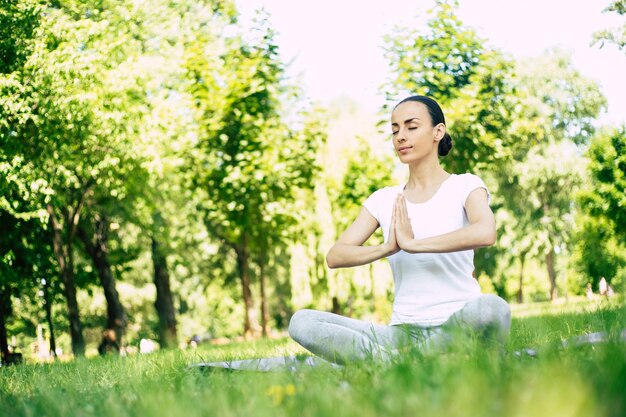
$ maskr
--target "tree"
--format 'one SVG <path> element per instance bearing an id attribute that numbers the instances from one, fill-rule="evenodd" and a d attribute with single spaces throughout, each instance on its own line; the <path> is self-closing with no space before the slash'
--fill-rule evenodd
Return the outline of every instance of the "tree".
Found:
<path id="1" fill-rule="evenodd" d="M 192 220 L 198 219 L 197 206 L 201 198 L 195 187 L 189 185 L 195 182 L 194 165 L 186 166 L 185 161 L 186 155 L 195 153 L 193 149 L 198 139 L 198 125 L 204 127 L 211 122 L 211 116 L 195 121 L 192 116 L 196 98 L 188 91 L 194 89 L 197 80 L 195 70 L 189 63 L 194 61 L 196 53 L 200 61 L 215 60 L 216 65 L 209 68 L 210 72 L 216 70 L 220 51 L 221 36 L 226 26 L 235 22 L 236 13 L 232 1 L 177 2 L 171 3 L 157 1 L 155 7 L 160 7 L 160 13 L 151 14 L 148 20 L 150 24 L 142 33 L 147 32 L 144 47 L 151 50 L 150 59 L 158 64 L 150 67 L 151 78 L 148 84 L 151 88 L 146 93 L 147 113 L 140 128 L 139 136 L 142 140 L 136 145 L 146 157 L 145 166 L 149 174 L 139 186 L 141 196 L 133 210 L 135 217 L 132 221 L 138 224 L 147 231 L 156 293 L 155 308 L 157 312 L 159 341 L 162 347 L 176 347 L 178 337 L 176 295 L 175 290 L 176 276 L 171 262 L 182 261 L 181 269 L 190 268 L 190 253 L 181 253 L 186 247 L 193 253 L 199 253 L 199 246 L 208 245 L 206 241 L 198 242 L 194 235 L 198 234 L 197 223 Z M 181 310 L 186 304 L 185 300 L 180 300 Z M 213 275 L 205 272 L 204 276 Z M 163 33 L 170 34 L 164 38 Z"/>
<path id="2" fill-rule="evenodd" d="M 591 242 L 597 241 L 597 245 L 590 244 L 580 247 L 583 254 L 582 261 L 582 267 L 588 277 L 595 283 L 599 276 L 604 276 L 610 281 L 623 261 L 623 257 L 618 255 L 616 249 L 626 241 L 626 128 L 623 126 L 618 128 L 607 128 L 597 133 L 586 152 L 589 159 L 590 184 L 580 193 L 580 203 L 584 213 L 591 217 L 582 231 L 586 237 L 592 236 Z"/>
<path id="3" fill-rule="evenodd" d="M 557 282 L 556 257 L 559 253 L 567 251 L 574 226 L 574 220 L 575 208 L 573 199 L 577 189 L 581 186 L 584 173 L 583 164 L 575 146 L 570 143 L 562 142 L 532 149 L 525 161 L 516 164 L 514 170 L 518 173 L 519 183 L 517 189 L 525 198 L 525 210 L 517 213 L 519 223 L 534 224 L 532 235 L 532 243 L 528 243 L 520 249 L 521 254 L 528 254 L 535 246 L 544 257 L 550 283 L 550 299 L 554 300 L 557 295 Z"/>
<path id="4" fill-rule="evenodd" d="M 599 31 L 593 34 L 593 44 L 600 44 L 600 48 L 603 48 L 605 42 L 613 43 L 622 51 L 626 46 L 626 24 L 623 24 L 621 27 Z M 626 14 L 626 0 L 614 0 L 603 12 L 613 12 L 622 16 Z"/>
<path id="5" fill-rule="evenodd" d="M 66 250 L 61 233 L 62 228 L 51 203 L 51 192 L 42 196 L 36 191 L 43 188 L 47 193 L 52 190 L 44 173 L 38 169 L 49 167 L 38 163 L 46 158 L 58 157 L 64 153 L 51 151 L 54 146 L 54 136 L 47 128 L 42 129 L 42 120 L 49 122 L 46 127 L 51 128 L 56 125 L 55 121 L 47 118 L 47 111 L 51 110 L 50 104 L 54 102 L 54 94 L 47 94 L 54 75 L 37 77 L 40 66 L 37 61 L 47 52 L 46 43 L 49 37 L 42 41 L 38 39 L 30 49 L 33 54 L 22 57 L 20 66 L 12 65 L 12 72 L 3 78 L 3 102 L 2 110 L 4 122 L 2 128 L 3 159 L 10 162 L 9 169 L 24 168 L 13 172 L 27 188 L 29 184 L 38 184 L 33 200 L 40 197 L 40 207 L 46 208 L 50 217 L 51 228 L 54 232 L 53 246 L 59 265 L 68 303 L 68 312 L 70 319 L 73 344 L 78 354 L 82 353 L 82 335 L 78 315 L 73 278 L 71 253 Z M 71 229 L 73 223 L 82 206 L 83 196 L 91 188 L 89 184 L 67 184 L 70 194 L 76 190 L 83 190 L 75 204 L 65 204 L 67 225 Z M 37 19 L 37 38 L 42 38 L 41 33 L 45 35 L 54 19 L 51 15 L 49 19 Z M 62 182 L 69 177 L 61 174 L 63 165 L 47 172 L 54 178 L 59 178 Z M 71 244 L 73 234 L 70 229 L 67 241 Z M 13 7 L 12 11 L 20 10 L 22 7 Z M 59 39 L 63 39 L 63 34 L 59 33 Z M 80 119 L 81 115 L 78 110 L 76 114 Z M 47 44 L 53 49 L 55 44 Z M 62 78 L 63 71 L 57 77 Z M 49 144 L 53 145 L 46 149 Z"/>
<path id="6" fill-rule="evenodd" d="M 592 187 L 582 195 L 582 202 L 592 215 L 605 218 L 613 227 L 613 229 L 622 242 L 626 240 L 626 158 L 626 128 L 622 127 L 603 131 L 592 141 L 588 151 L 588 156 L 590 160 L 589 168 L 591 173 Z"/>
<path id="7" fill-rule="evenodd" d="M 510 253 L 518 257 L 520 266 L 518 299 L 522 300 L 523 267 L 528 255 L 542 257 L 548 271 L 551 289 L 551 298 L 556 296 L 555 249 L 566 249 L 571 235 L 568 231 L 572 226 L 576 191 L 582 184 L 584 176 L 576 164 L 571 165 L 576 153 L 568 143 L 581 146 L 587 143 L 595 131 L 594 120 L 607 102 L 595 82 L 586 78 L 573 68 L 570 55 L 558 50 L 551 50 L 538 57 L 518 63 L 515 77 L 512 81 L 516 86 L 514 121 L 509 128 L 508 134 L 516 144 L 496 177 L 502 197 L 503 207 L 511 214 L 505 218 L 509 225 L 510 236 L 509 247 Z M 551 154 L 560 155 L 562 166 L 557 166 L 550 162 Z M 565 165 L 573 170 L 571 176 L 561 170 Z M 550 219 L 550 223 L 540 223 L 542 219 Z"/>
<path id="8" fill-rule="evenodd" d="M 85 250 L 92 261 L 98 275 L 101 287 L 103 288 L 107 306 L 106 329 L 103 333 L 103 339 L 100 346 L 106 346 L 113 344 L 120 346 L 122 342 L 122 337 L 127 320 L 125 310 L 121 304 L 109 258 L 109 231 L 110 223 L 108 218 L 97 213 L 92 216 L 92 224 L 85 224 L 85 222 L 78 226 L 77 234 L 82 243 Z"/>
<path id="9" fill-rule="evenodd" d="M 584 278 L 576 283 L 581 292 L 587 283 L 591 283 L 593 288 L 597 288 L 601 278 L 605 277 L 609 284 L 615 284 L 615 279 L 626 265 L 626 256 L 624 256 L 624 243 L 616 238 L 614 225 L 610 224 L 608 219 L 602 216 L 591 216 L 583 198 L 581 212 L 578 218 L 575 236 L 574 258 L 578 270 Z M 585 196 L 585 190 L 580 194 Z M 587 192 L 593 190 L 588 188 Z"/>
<path id="10" fill-rule="evenodd" d="M 289 129 L 281 119 L 281 99 L 286 93 L 283 78 L 284 69 L 266 19 L 261 17 L 255 32 L 258 38 L 248 41 L 239 36 L 228 39 L 222 57 L 223 71 L 217 74 L 212 62 L 200 53 L 190 57 L 188 68 L 197 80 L 190 91 L 197 103 L 196 114 L 200 129 L 197 158 L 192 164 L 203 169 L 197 173 L 196 184 L 206 191 L 206 201 L 202 204 L 207 230 L 223 244 L 230 247 L 235 256 L 244 305 L 244 334 L 251 335 L 256 329 L 256 321 L 253 316 L 254 306 L 251 288 L 252 262 L 256 259 L 263 267 L 266 261 L 261 253 L 269 246 L 280 242 L 288 221 L 297 215 L 288 211 L 298 189 L 310 187 L 312 175 L 315 169 L 315 149 L 318 138 L 299 135 L 295 129 Z"/>
<path id="11" fill-rule="evenodd" d="M 175 347 L 177 339 L 176 322 L 174 305 L 170 282 L 170 276 L 167 263 L 166 254 L 161 244 L 162 239 L 168 240 L 163 234 L 163 229 L 167 229 L 159 212 L 154 213 L 155 230 L 151 238 L 151 250 L 154 273 L 153 277 L 157 295 L 155 302 L 155 306 L 159 319 L 159 341 L 162 347 Z M 157 231 L 161 229 L 160 233 Z"/>
<path id="12" fill-rule="evenodd" d="M 80 356 L 84 351 L 84 342 L 76 297 L 76 285 L 74 275 L 74 242 L 83 209 L 106 196 L 115 199 L 133 174 L 136 157 L 132 151 L 132 139 L 141 124 L 142 106 L 142 83 L 136 72 L 129 72 L 128 49 L 137 43 L 119 41 L 125 39 L 134 39 L 133 24 L 124 19 L 125 11 L 106 4 L 90 9 L 91 4 L 64 2 L 48 9 L 41 19 L 32 53 L 20 69 L 12 73 L 4 91 L 9 99 L 3 107 L 7 114 L 2 139 L 8 161 L 22 160 L 27 169 L 11 171 L 26 184 L 39 184 L 29 198 L 44 211 L 53 234 L 53 248 L 59 267 L 67 303 L 73 351 Z M 103 30 L 110 22 L 126 22 L 126 26 L 115 26 L 113 30 Z M 119 38 L 111 43 L 111 33 L 115 33 Z"/>
<path id="13" fill-rule="evenodd" d="M 37 246 L 41 240 L 48 240 L 42 224 L 37 219 L 19 218 L 0 208 L 0 351 L 3 364 L 13 363 L 12 355 L 8 347 L 7 323 L 12 314 L 12 298 L 18 298 L 34 292 L 38 285 L 38 271 L 44 269 L 49 261 L 49 253 L 39 252 Z M 7 189 L 2 189 L 6 193 Z"/>
<path id="14" fill-rule="evenodd" d="M 39 212 L 28 204 L 28 193 L 33 191 L 30 185 L 23 177 L 15 174 L 27 165 L 22 158 L 13 155 L 9 140 L 17 134 L 12 128 L 14 123 L 24 122 L 24 102 L 13 95 L 24 87 L 19 79 L 13 74 L 21 69 L 32 52 L 39 20 L 40 7 L 37 2 L 15 1 L 3 1 L 0 10 L 0 222 L 2 229 L 0 236 L 0 348 L 3 363 L 9 361 L 6 323 L 11 313 L 11 298 L 20 295 L 26 283 L 31 285 L 33 254 L 29 250 L 30 241 L 26 241 L 26 234 L 32 233 L 33 228 L 41 232 L 36 225 Z"/>

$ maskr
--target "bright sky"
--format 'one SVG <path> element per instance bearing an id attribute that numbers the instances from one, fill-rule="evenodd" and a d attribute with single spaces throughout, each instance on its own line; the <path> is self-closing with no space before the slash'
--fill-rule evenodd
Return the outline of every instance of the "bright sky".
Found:
<path id="1" fill-rule="evenodd" d="M 254 10 L 263 7 L 269 13 L 283 60 L 290 63 L 288 74 L 298 80 L 310 98 L 324 102 L 341 95 L 352 97 L 370 111 L 378 110 L 382 104 L 379 88 L 386 78 L 388 66 L 383 56 L 383 37 L 396 23 L 424 25 L 425 13 L 434 3 L 429 0 L 235 0 L 245 20 L 253 15 Z M 614 45 L 606 45 L 602 48 L 590 46 L 593 32 L 622 25 L 625 19 L 614 13 L 601 13 L 610 0 L 460 0 L 459 16 L 464 23 L 474 28 L 494 46 L 515 57 L 538 55 L 547 48 L 558 46 L 572 51 L 574 66 L 584 75 L 597 80 L 608 100 L 608 112 L 601 120 L 611 123 L 626 123 L 626 52 L 620 52 Z"/>

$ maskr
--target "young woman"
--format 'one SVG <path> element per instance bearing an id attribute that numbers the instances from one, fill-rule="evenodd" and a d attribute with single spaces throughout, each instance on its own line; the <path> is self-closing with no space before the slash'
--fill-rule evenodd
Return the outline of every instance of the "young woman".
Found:
<path id="1" fill-rule="evenodd" d="M 432 99 L 422 96 L 412 96 L 399 103 L 392 112 L 391 127 L 394 147 L 401 162 L 409 166 L 409 178 L 406 184 L 379 189 L 365 201 L 359 215 L 328 252 L 327 263 L 330 268 L 350 267 L 370 263 L 387 256 L 392 269 L 395 285 L 395 295 L 390 325 L 372 324 L 326 312 L 300 309 L 290 320 L 289 333 L 292 338 L 318 357 L 299 358 L 295 356 L 197 364 L 193 367 L 211 367 L 246 370 L 269 371 L 327 364 L 321 357 L 334 364 L 369 358 L 388 359 L 408 346 L 417 344 L 425 349 L 442 349 L 453 340 L 450 336 L 457 329 L 483 333 L 502 341 L 508 334 L 510 323 L 510 309 L 505 301 L 494 295 L 481 295 L 479 286 L 473 275 L 473 249 L 494 244 L 496 237 L 494 216 L 489 206 L 489 194 L 483 180 L 472 174 L 448 174 L 441 166 L 438 157 L 447 155 L 452 146 L 441 107 Z M 383 245 L 369 246 L 363 245 L 380 226 L 385 237 Z"/>
<path id="2" fill-rule="evenodd" d="M 289 328 L 291 337 L 312 353 L 332 362 L 341 363 L 372 357 L 388 358 L 412 343 L 428 348 L 443 348 L 450 340 L 451 329 L 461 329 L 481 332 L 504 341 L 510 327 L 510 309 L 505 301 L 494 295 L 481 295 L 480 288 L 473 275 L 473 249 L 494 244 L 496 237 L 494 216 L 489 206 L 489 193 L 481 178 L 471 174 L 450 174 L 441 167 L 438 157 L 447 155 L 452 146 L 441 107 L 432 99 L 424 96 L 412 96 L 401 101 L 392 111 L 391 124 L 393 145 L 400 161 L 409 166 L 409 179 L 405 184 L 379 189 L 365 201 L 358 216 L 328 252 L 327 263 L 330 268 L 352 267 L 369 263 L 387 256 L 394 276 L 395 294 L 390 325 L 378 325 L 315 310 L 300 310 L 292 317 Z M 363 245 L 379 227 L 383 228 L 384 244 L 377 246 Z"/>

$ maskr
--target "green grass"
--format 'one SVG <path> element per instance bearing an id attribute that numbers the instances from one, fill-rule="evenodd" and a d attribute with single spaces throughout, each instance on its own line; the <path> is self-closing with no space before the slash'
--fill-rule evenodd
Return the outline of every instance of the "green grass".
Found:
<path id="1" fill-rule="evenodd" d="M 567 349 L 557 347 L 563 339 L 592 331 L 607 331 L 614 335 L 626 326 L 626 312 L 620 304 L 575 304 L 577 305 L 515 308 L 511 337 L 504 351 L 468 340 L 446 354 L 432 355 L 410 352 L 389 365 L 374 363 L 353 364 L 342 369 L 309 369 L 294 373 L 206 372 L 186 369 L 189 364 L 200 361 L 283 355 L 301 352 L 296 344 L 286 339 L 216 346 L 202 346 L 196 350 L 160 352 L 144 356 L 97 358 L 50 364 L 28 364 L 0 369 L 0 416 L 103 416 L 112 417 L 167 416 L 177 417 L 214 416 L 354 416 L 359 417 L 384 416 L 626 416 L 626 346 L 621 342 Z M 530 346 L 539 348 L 540 357 L 518 357 L 512 352 Z"/>

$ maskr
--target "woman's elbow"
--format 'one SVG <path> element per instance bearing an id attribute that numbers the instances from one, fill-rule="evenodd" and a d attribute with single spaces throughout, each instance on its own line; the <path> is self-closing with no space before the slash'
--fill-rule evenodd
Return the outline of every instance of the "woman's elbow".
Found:
<path id="1" fill-rule="evenodd" d="M 352 266 L 346 262 L 345 254 L 344 245 L 339 243 L 335 243 L 328 252 L 326 256 L 326 262 L 329 269 L 334 269 L 347 267 Z"/>
<path id="2" fill-rule="evenodd" d="M 496 233 L 495 232 L 490 234 L 485 238 L 484 246 L 487 247 L 492 246 L 496 243 L 497 239 Z"/>
<path id="3" fill-rule="evenodd" d="M 326 256 L 326 260 L 327 266 L 331 269 L 335 269 L 339 267 L 338 261 L 334 250 L 335 249 L 334 245 L 328 252 Z"/>
<path id="4" fill-rule="evenodd" d="M 492 246 L 496 243 L 497 239 L 497 235 L 496 231 L 495 224 L 493 225 L 488 227 L 485 231 L 483 238 L 482 246 L 486 247 L 491 246 Z"/>

